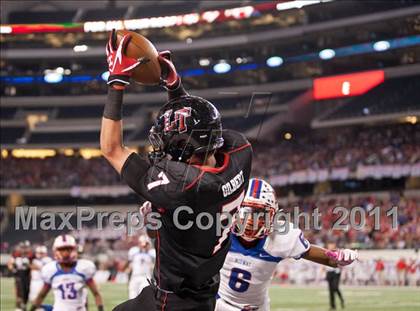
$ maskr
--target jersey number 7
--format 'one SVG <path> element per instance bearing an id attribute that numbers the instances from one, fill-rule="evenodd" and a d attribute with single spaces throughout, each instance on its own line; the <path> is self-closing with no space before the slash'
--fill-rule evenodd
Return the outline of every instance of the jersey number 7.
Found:
<path id="1" fill-rule="evenodd" d="M 150 190 L 158 186 L 162 185 L 169 184 L 169 181 L 170 182 L 168 178 L 163 171 L 159 173 L 158 176 L 160 179 L 157 180 L 148 184 L 147 186 L 148 190 Z"/>
<path id="2" fill-rule="evenodd" d="M 244 191 L 242 191 L 242 193 L 234 200 L 224 205 L 223 205 L 222 209 L 223 213 L 220 218 L 221 223 L 222 222 L 228 219 L 229 215 L 229 213 L 232 217 L 236 212 L 243 200 L 244 196 Z M 229 233 L 234 222 L 230 221 L 230 226 L 228 227 L 224 227 L 221 235 L 213 251 L 214 255 L 221 247 L 224 241 L 229 237 Z"/>

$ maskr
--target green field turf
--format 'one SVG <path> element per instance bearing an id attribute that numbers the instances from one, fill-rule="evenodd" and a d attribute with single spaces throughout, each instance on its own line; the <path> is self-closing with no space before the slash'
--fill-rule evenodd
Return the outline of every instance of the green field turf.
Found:
<path id="1" fill-rule="evenodd" d="M 343 287 L 342 290 L 346 300 L 346 306 L 345 311 L 416 311 L 420 310 L 420 288 L 384 288 L 364 287 L 366 288 Z M 318 287 L 284 287 L 273 285 L 270 290 L 271 306 L 271 311 L 328 311 L 328 298 L 326 288 Z M 108 283 L 110 284 L 101 284 L 100 289 L 104 297 L 106 310 L 110 310 L 117 304 L 125 300 L 127 296 L 127 290 L 125 285 Z M 1 298 L 0 311 L 9 311 L 14 310 L 13 285 L 12 279 L 1 278 L 0 282 L 1 288 Z M 93 298 L 90 296 L 91 310 L 96 310 L 93 304 Z M 51 304 L 51 295 L 49 295 L 48 300 Z"/>

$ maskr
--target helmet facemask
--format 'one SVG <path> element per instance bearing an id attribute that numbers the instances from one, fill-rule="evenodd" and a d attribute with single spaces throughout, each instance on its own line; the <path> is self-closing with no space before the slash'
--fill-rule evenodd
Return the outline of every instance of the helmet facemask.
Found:
<path id="1" fill-rule="evenodd" d="M 70 246 L 65 246 L 58 248 L 54 249 L 54 254 L 55 260 L 61 264 L 67 264 L 65 265 L 73 264 L 77 259 L 78 255 L 76 247 Z"/>
<path id="2" fill-rule="evenodd" d="M 77 248 L 77 244 L 75 238 L 70 235 L 59 235 L 55 240 L 53 244 L 54 258 L 55 256 L 56 261 L 62 264 L 70 265 L 76 262 L 78 257 Z"/>
<path id="3" fill-rule="evenodd" d="M 233 233 L 239 236 L 247 241 L 253 241 L 257 239 L 261 239 L 268 235 L 272 232 L 273 228 L 273 221 L 275 209 L 268 205 L 266 205 L 248 201 L 244 201 L 238 211 Z"/>
<path id="4" fill-rule="evenodd" d="M 234 233 L 247 241 L 253 241 L 257 239 L 261 239 L 273 232 L 274 226 L 274 218 L 275 214 L 278 210 L 277 201 L 274 190 L 270 184 L 263 180 L 258 178 L 252 178 L 249 182 L 245 197 L 238 211 L 234 228 Z"/>
<path id="5" fill-rule="evenodd" d="M 149 133 L 149 140 L 153 149 L 149 157 L 160 160 L 166 155 L 170 155 L 174 161 L 186 162 L 195 154 L 205 154 L 215 150 L 223 145 L 222 130 L 220 115 L 216 108 L 209 102 L 201 98 L 193 96 L 185 96 L 172 101 L 166 104 L 160 111 L 155 123 Z"/>

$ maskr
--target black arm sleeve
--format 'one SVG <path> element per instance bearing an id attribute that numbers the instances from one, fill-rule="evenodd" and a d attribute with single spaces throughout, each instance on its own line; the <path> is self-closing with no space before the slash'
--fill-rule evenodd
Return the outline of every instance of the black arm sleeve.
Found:
<path id="1" fill-rule="evenodd" d="M 114 89 L 110 86 L 108 89 L 108 96 L 107 101 L 104 108 L 103 117 L 116 121 L 118 121 L 122 119 L 122 111 L 123 95 L 124 91 L 122 90 L 118 90 Z"/>
<path id="2" fill-rule="evenodd" d="M 127 159 L 122 168 L 121 173 L 122 178 L 137 194 L 142 195 L 142 190 L 141 183 L 142 177 L 144 177 L 150 167 L 150 164 L 148 160 L 136 153 L 132 153 Z"/>
<path id="3" fill-rule="evenodd" d="M 168 88 L 167 93 L 168 91 L 168 100 L 170 101 L 174 99 L 178 98 L 182 96 L 188 95 L 182 84 L 181 79 L 179 79 L 177 84 L 171 89 Z"/>

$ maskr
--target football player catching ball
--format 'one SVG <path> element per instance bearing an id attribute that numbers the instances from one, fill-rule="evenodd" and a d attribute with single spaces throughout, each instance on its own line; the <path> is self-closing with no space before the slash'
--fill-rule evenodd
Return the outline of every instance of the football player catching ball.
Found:
<path id="1" fill-rule="evenodd" d="M 108 62 L 110 74 L 108 82 L 109 87 L 108 100 L 103 113 L 100 143 L 103 155 L 135 192 L 152 203 L 153 211 L 159 213 L 163 225 L 157 230 L 155 242 L 156 254 L 156 262 L 151 285 L 143 289 L 139 296 L 118 306 L 113 310 L 160 310 L 183 311 L 194 310 L 207 311 L 214 310 L 219 282 L 219 274 L 230 246 L 229 227 L 225 228 L 222 234 L 218 235 L 216 221 L 207 230 L 203 230 L 196 224 L 184 227 L 177 225 L 174 220 L 178 214 L 181 225 L 186 225 L 190 219 L 196 219 L 198 214 L 205 212 L 215 219 L 222 212 L 234 214 L 242 201 L 247 187 L 251 169 L 252 155 L 251 145 L 242 134 L 229 130 L 222 130 L 221 116 L 215 106 L 210 102 L 200 97 L 189 95 L 184 89 L 168 52 L 159 53 L 159 60 L 162 70 L 161 84 L 168 90 L 168 100 L 159 111 L 155 123 L 150 131 L 149 138 L 154 150 L 150 155 L 135 153 L 124 146 L 122 139 L 122 108 L 124 88 L 129 84 L 133 70 L 138 66 L 143 66 L 142 61 L 126 57 L 127 45 L 131 38 L 129 34 L 123 37 L 117 47 L 116 37 L 112 34 L 107 46 Z"/>

